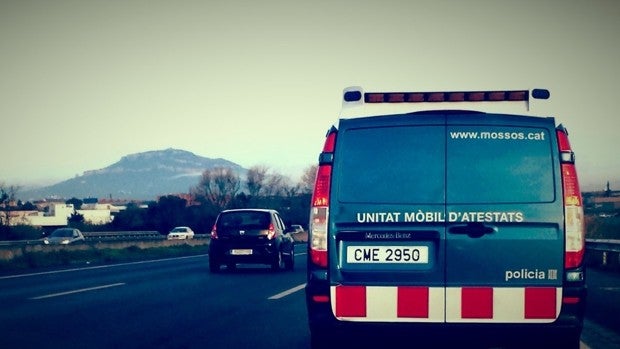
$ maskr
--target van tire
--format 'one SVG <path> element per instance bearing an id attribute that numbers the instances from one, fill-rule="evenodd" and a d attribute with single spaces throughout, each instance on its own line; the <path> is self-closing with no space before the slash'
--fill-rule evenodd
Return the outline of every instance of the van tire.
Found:
<path id="1" fill-rule="evenodd" d="M 310 348 L 313 349 L 328 349 L 330 344 L 328 339 L 326 335 L 322 334 L 320 335 L 316 333 L 311 333 L 310 340 Z"/>
<path id="2" fill-rule="evenodd" d="M 579 337 L 575 338 L 575 336 L 569 336 L 569 338 L 564 338 L 564 339 L 557 342 L 555 343 L 560 343 L 558 347 L 570 349 L 579 349 L 580 347 L 580 339 Z"/>

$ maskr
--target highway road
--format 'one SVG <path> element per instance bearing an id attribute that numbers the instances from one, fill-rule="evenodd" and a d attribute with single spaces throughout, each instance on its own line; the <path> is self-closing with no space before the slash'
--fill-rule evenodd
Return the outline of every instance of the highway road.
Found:
<path id="1" fill-rule="evenodd" d="M 209 274 L 207 256 L 198 256 L 145 262 L 71 269 L 10 276 L 0 276 L 0 348 L 224 348 L 228 349 L 245 348 L 262 349 L 295 348 L 308 349 L 309 344 L 304 295 L 306 257 L 304 245 L 298 245 L 295 271 L 274 273 L 266 266 L 243 266 L 232 272 Z M 584 348 L 619 348 L 620 344 L 620 274 L 590 270 L 588 277 L 590 294 L 586 324 L 582 338 Z"/>

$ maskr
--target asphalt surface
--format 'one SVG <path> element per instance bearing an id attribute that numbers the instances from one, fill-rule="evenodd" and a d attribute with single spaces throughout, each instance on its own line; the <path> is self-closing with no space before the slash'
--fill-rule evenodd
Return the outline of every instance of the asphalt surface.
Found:
<path id="1" fill-rule="evenodd" d="M 43 272 L 25 275 L 0 277 L 0 348 L 224 348 L 228 349 L 245 348 L 261 349 L 294 348 L 309 349 L 309 344 L 304 293 L 306 258 L 304 245 L 298 244 L 295 271 L 272 272 L 268 266 L 243 266 L 234 271 L 217 274 L 209 274 L 207 255 L 156 261 Z M 586 324 L 582 338 L 583 348 L 620 348 L 620 274 L 591 270 L 588 275 L 589 296 Z"/>

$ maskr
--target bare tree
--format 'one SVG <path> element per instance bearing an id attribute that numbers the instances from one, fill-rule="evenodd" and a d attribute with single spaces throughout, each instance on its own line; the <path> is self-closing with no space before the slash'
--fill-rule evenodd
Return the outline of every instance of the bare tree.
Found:
<path id="1" fill-rule="evenodd" d="M 264 188 L 264 194 L 266 197 L 281 196 L 285 194 L 289 182 L 288 178 L 281 174 L 277 173 L 273 173 L 268 176 L 265 183 Z"/>
<path id="2" fill-rule="evenodd" d="M 0 216 L 0 226 L 10 227 L 11 223 L 11 217 L 10 213 L 11 207 L 14 203 L 16 199 L 17 193 L 19 190 L 19 186 L 12 185 L 8 187 L 4 182 L 0 182 L 0 204 L 2 212 Z"/>
<path id="3" fill-rule="evenodd" d="M 313 192 L 317 170 L 318 166 L 316 165 L 309 165 L 304 171 L 302 175 L 299 185 L 301 192 L 308 194 Z"/>
<path id="4" fill-rule="evenodd" d="M 193 189 L 193 193 L 197 200 L 201 202 L 208 202 L 222 209 L 226 207 L 240 190 L 240 180 L 239 175 L 234 172 L 231 168 L 223 167 L 216 167 L 216 168 L 205 170 L 202 175 L 198 185 Z"/>
<path id="5" fill-rule="evenodd" d="M 256 197 L 263 193 L 262 192 L 269 169 L 268 167 L 260 165 L 250 167 L 248 170 L 246 183 L 248 191 L 248 195 L 252 197 Z"/>
<path id="6" fill-rule="evenodd" d="M 284 195 L 290 191 L 290 179 L 287 177 L 279 173 L 271 171 L 269 167 L 261 165 L 251 167 L 248 171 L 246 183 L 249 195 L 255 197 L 266 197 Z"/>
<path id="7" fill-rule="evenodd" d="M 291 184 L 285 186 L 284 191 L 286 196 L 290 198 L 297 196 L 299 193 L 300 195 L 301 188 L 299 184 L 299 183 L 295 185 L 291 185 Z"/>

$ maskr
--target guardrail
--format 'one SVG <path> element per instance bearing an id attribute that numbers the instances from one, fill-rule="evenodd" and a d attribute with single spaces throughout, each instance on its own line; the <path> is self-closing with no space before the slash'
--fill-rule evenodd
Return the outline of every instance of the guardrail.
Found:
<path id="1" fill-rule="evenodd" d="M 108 231 L 104 232 L 82 232 L 86 242 L 99 241 L 120 241 L 149 240 L 162 240 L 166 239 L 166 235 L 161 234 L 157 231 Z M 22 240 L 0 241 L 0 246 L 13 246 L 36 245 L 43 244 L 43 239 L 38 239 L 34 240 Z M 204 239 L 209 238 L 209 234 L 195 234 L 193 239 Z"/>
<path id="2" fill-rule="evenodd" d="M 620 240 L 612 239 L 586 239 L 586 255 L 585 259 L 586 265 L 608 269 L 620 270 Z"/>
<path id="3" fill-rule="evenodd" d="M 0 246 L 15 246 L 30 245 L 43 244 L 42 240 L 38 239 L 40 240 L 16 240 L 0 241 Z"/>
<path id="4" fill-rule="evenodd" d="M 100 241 L 107 240 L 105 241 L 114 240 L 159 240 L 164 239 L 167 237 L 161 234 L 157 231 L 116 231 L 112 232 L 83 232 L 84 237 L 86 241 L 98 240 Z"/>
<path id="5" fill-rule="evenodd" d="M 616 239 L 586 239 L 586 248 L 592 250 L 606 251 L 613 252 L 620 252 L 620 240 Z"/>

